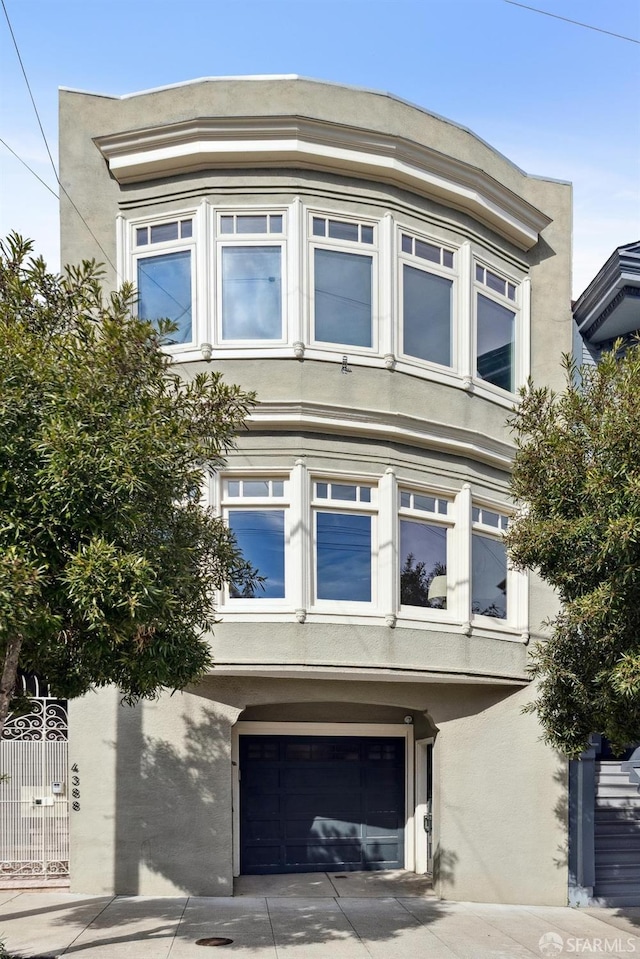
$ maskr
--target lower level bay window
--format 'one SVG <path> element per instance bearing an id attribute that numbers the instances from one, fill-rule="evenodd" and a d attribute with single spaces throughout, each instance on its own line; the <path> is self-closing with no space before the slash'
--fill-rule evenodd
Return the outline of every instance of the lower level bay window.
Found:
<path id="1" fill-rule="evenodd" d="M 239 587 L 233 583 L 229 583 L 229 597 L 233 600 L 263 600 L 285 599 L 285 554 L 286 538 L 285 517 L 286 513 L 284 501 L 279 509 L 277 503 L 284 500 L 284 481 L 268 479 L 230 479 L 225 481 L 226 519 L 245 558 L 257 571 L 259 580 L 253 588 Z M 236 508 L 235 501 L 243 504 Z"/>
<path id="2" fill-rule="evenodd" d="M 471 582 L 472 586 L 472 615 L 477 616 L 485 616 L 506 621 L 508 613 L 508 570 L 506 549 L 501 535 L 507 528 L 507 516 L 486 508 L 474 506 L 472 512 L 473 527 L 472 540 Z"/>
<path id="3" fill-rule="evenodd" d="M 371 487 L 354 484 L 327 482 L 314 482 L 315 554 L 315 598 L 319 601 L 330 600 L 344 602 L 370 603 L 372 599 L 372 577 L 373 517 L 370 512 L 362 512 L 362 506 L 370 507 L 373 492 Z"/>

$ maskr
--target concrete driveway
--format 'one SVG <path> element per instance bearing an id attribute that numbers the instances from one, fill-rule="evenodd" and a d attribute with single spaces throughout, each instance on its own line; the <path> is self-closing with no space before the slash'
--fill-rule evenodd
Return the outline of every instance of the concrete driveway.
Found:
<path id="1" fill-rule="evenodd" d="M 234 898 L 183 898 L 99 897 L 65 893 L 6 890 L 0 892 L 0 939 L 5 937 L 8 952 L 26 956 L 75 956 L 79 959 L 203 959 L 207 954 L 232 956 L 236 959 L 489 959 L 529 959 L 544 956 L 640 956 L 640 908 L 572 910 L 567 908 L 460 903 L 435 900 L 425 879 L 408 874 L 327 873 L 304 876 L 242 877 L 237 883 Z M 214 953 L 196 943 L 198 939 L 233 939 Z"/>

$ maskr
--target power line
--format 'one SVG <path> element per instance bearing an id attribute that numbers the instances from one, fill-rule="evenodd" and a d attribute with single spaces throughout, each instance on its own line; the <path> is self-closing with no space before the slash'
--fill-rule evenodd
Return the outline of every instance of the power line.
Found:
<path id="1" fill-rule="evenodd" d="M 617 38 L 640 44 L 640 40 L 638 39 L 616 33 L 588 24 L 565 17 L 520 3 L 515 0 L 504 0 L 504 2 L 544 15 L 575 25 L 581 26 L 585 28 Z"/>
<path id="2" fill-rule="evenodd" d="M 59 196 L 35 171 L 1 138 L 0 137 L 0 143 L 21 163 L 32 175 L 36 177 L 43 186 L 59 201 Z"/>
<path id="3" fill-rule="evenodd" d="M 116 267 L 98 239 L 93 232 L 80 211 L 60 180 L 49 146 L 27 75 L 4 0 L 0 0 L 22 72 L 47 152 L 58 185 L 83 223 L 114 272 L 118 277 L 118 272 Z"/>

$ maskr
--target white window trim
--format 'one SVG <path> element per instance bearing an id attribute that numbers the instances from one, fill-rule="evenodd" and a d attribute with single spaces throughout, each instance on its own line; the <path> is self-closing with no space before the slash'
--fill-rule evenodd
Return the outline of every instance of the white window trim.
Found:
<path id="1" fill-rule="evenodd" d="M 121 272 L 137 290 L 138 272 L 138 262 L 149 257 L 187 250 L 191 251 L 191 302 L 192 338 L 189 342 L 167 344 L 164 349 L 173 355 L 181 355 L 191 353 L 197 348 L 207 330 L 203 330 L 200 303 L 206 303 L 206 280 L 201 262 L 203 249 L 205 216 L 202 203 L 199 207 L 192 207 L 170 211 L 165 214 L 158 213 L 129 219 L 122 218 L 121 236 L 124 254 Z M 136 229 L 144 227 L 148 227 L 188 219 L 192 219 L 192 237 L 153 243 L 138 248 L 136 241 Z"/>
<path id="2" fill-rule="evenodd" d="M 414 725 L 406 724 L 279 722 L 240 721 L 231 728 L 232 811 L 233 815 L 233 876 L 240 876 L 240 823 L 241 819 L 240 796 L 239 736 L 246 735 L 284 736 L 288 735 L 362 737 L 389 737 L 403 739 L 405 743 L 405 816 L 404 843 L 405 869 L 413 872 L 415 865 L 415 838 L 416 826 L 415 777 L 414 773 L 415 757 L 414 739 Z"/>
<path id="3" fill-rule="evenodd" d="M 456 621 L 456 614 L 458 610 L 457 593 L 453 586 L 454 582 L 459 582 L 459 576 L 454 580 L 451 570 L 454 550 L 454 531 L 456 523 L 456 494 L 451 491 L 445 492 L 426 485 L 398 482 L 396 501 L 396 511 L 398 523 L 397 532 L 397 543 L 398 555 L 395 574 L 398 584 L 398 615 L 404 619 L 410 619 L 416 621 L 449 622 Z M 400 573 L 401 569 L 400 538 L 400 524 L 402 519 L 422 524 L 442 527 L 446 529 L 447 570 L 447 603 L 445 609 L 414 606 L 401 603 Z M 403 492 L 427 496 L 449 501 L 449 508 L 446 514 L 431 513 L 426 511 L 412 510 L 408 507 L 401 507 L 399 495 Z"/>
<path id="4" fill-rule="evenodd" d="M 309 609 L 310 613 L 325 612 L 350 616 L 379 614 L 379 527 L 378 523 L 379 507 L 379 480 L 356 478 L 344 474 L 322 473 L 311 472 L 309 485 L 310 493 L 311 567 L 312 573 Z M 370 550 L 371 572 L 370 577 L 371 599 L 367 601 L 320 599 L 317 594 L 318 587 L 317 574 L 317 524 L 316 517 L 319 512 L 336 514 L 367 515 L 371 518 L 371 539 Z M 371 501 L 367 502 L 316 498 L 315 487 L 317 483 L 367 487 L 371 489 Z"/>
<path id="5" fill-rule="evenodd" d="M 267 511 L 282 510 L 284 514 L 284 597 L 270 598 L 261 596 L 259 590 L 253 599 L 234 598 L 230 596 L 228 584 L 219 594 L 218 605 L 221 612 L 241 612 L 254 613 L 258 610 L 290 610 L 292 606 L 291 596 L 293 592 L 291 552 L 292 502 L 291 478 L 289 472 L 269 470 L 256 471 L 244 470 L 226 472 L 218 478 L 218 513 L 228 525 L 229 510 L 263 510 Z M 225 492 L 225 485 L 232 480 L 275 480 L 284 482 L 283 497 L 258 496 L 230 497 Z"/>
<path id="6" fill-rule="evenodd" d="M 322 208 L 304 207 L 304 213 L 306 228 L 306 301 L 308 305 L 308 342 L 315 355 L 331 357 L 337 353 L 363 357 L 379 357 L 382 337 L 380 326 L 380 310 L 382 302 L 381 275 L 385 271 L 380 265 L 385 263 L 385 257 L 381 256 L 381 246 L 384 236 L 383 222 L 379 219 L 338 211 L 328 211 Z M 371 260 L 371 347 L 344 343 L 335 343 L 315 339 L 315 249 L 349 253 L 358 256 L 368 256 Z M 361 241 L 336 239 L 328 236 L 324 237 L 313 235 L 313 217 L 369 226 L 373 227 L 373 242 L 369 244 Z"/>
<path id="7" fill-rule="evenodd" d="M 530 280 L 514 274 L 505 269 L 503 264 L 497 265 L 483 255 L 482 251 L 474 251 L 471 257 L 469 272 L 471 295 L 470 309 L 472 321 L 472 330 L 471 373 L 475 392 L 487 398 L 496 399 L 503 396 L 511 407 L 520 388 L 526 382 L 530 367 L 530 342 L 529 319 Z M 514 318 L 513 376 L 514 390 L 506 390 L 480 377 L 477 372 L 478 293 L 513 312 Z M 482 267 L 509 283 L 515 286 L 515 300 L 509 299 L 507 295 L 502 295 L 476 279 L 476 266 Z"/>
<path id="8" fill-rule="evenodd" d="M 290 220 L 290 208 L 286 206 L 258 206 L 244 207 L 219 205 L 211 208 L 213 219 L 212 235 L 215 252 L 211 296 L 213 324 L 213 336 L 214 352 L 226 354 L 232 352 L 247 356 L 247 351 L 256 351 L 257 356 L 263 355 L 264 351 L 281 348 L 290 343 L 289 326 L 290 282 L 289 278 Z M 222 249 L 230 247 L 259 247 L 271 246 L 281 249 L 281 335 L 277 338 L 222 338 L 222 296 L 223 292 L 222 261 Z M 220 227 L 222 216 L 269 216 L 282 216 L 283 226 L 282 233 L 222 233 Z"/>
<path id="9" fill-rule="evenodd" d="M 399 362 L 408 367 L 437 372 L 446 376 L 448 382 L 452 376 L 459 377 L 461 363 L 459 338 L 456 330 L 459 313 L 459 262 L 460 248 L 455 244 L 398 223 L 396 229 L 395 274 L 397 278 L 397 293 L 395 303 L 395 311 L 396 321 L 394 333 L 395 351 Z M 451 319 L 450 340 L 451 364 L 441 364 L 405 353 L 402 349 L 404 333 L 404 264 L 419 271 L 451 281 Z M 402 251 L 402 234 L 408 235 L 414 240 L 445 249 L 453 254 L 454 262 L 451 268 L 422 258 L 414 254 Z"/>

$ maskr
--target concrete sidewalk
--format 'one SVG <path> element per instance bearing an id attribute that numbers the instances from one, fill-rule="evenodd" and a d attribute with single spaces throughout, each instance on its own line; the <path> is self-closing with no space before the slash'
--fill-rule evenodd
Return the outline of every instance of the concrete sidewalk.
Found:
<path id="1" fill-rule="evenodd" d="M 203 959 L 209 952 L 195 943 L 197 939 L 222 937 L 234 940 L 217 954 L 244 959 L 490 959 L 524 959 L 575 955 L 640 956 L 640 908 L 575 910 L 559 907 L 513 906 L 439 901 L 423 888 L 401 895 L 389 895 L 385 880 L 345 882 L 332 874 L 315 874 L 306 885 L 307 896 L 299 896 L 299 877 L 271 877 L 273 895 L 255 895 L 249 887 L 260 883 L 241 880 L 234 898 L 190 898 L 97 897 L 66 893 L 7 890 L 0 892 L 0 935 L 10 953 L 26 956 L 76 956 L 80 959 Z"/>

